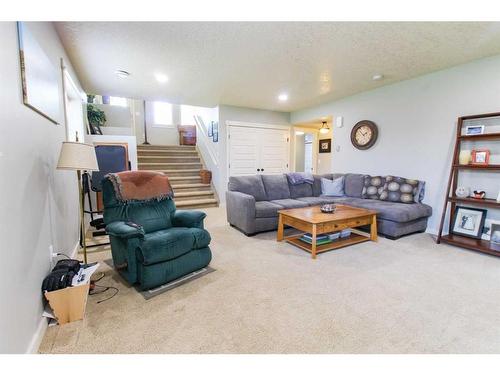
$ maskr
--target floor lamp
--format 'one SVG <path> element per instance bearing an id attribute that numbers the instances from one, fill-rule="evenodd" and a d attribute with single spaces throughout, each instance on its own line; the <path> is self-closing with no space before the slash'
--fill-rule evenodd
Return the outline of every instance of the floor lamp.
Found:
<path id="1" fill-rule="evenodd" d="M 63 142 L 61 149 L 57 166 L 57 169 L 62 170 L 73 170 L 77 172 L 79 195 L 80 222 L 84 259 L 84 263 L 87 264 L 87 257 L 86 238 L 84 218 L 84 201 L 82 181 L 82 171 L 96 171 L 99 169 L 95 152 L 94 146 L 89 144 L 74 142 Z"/>

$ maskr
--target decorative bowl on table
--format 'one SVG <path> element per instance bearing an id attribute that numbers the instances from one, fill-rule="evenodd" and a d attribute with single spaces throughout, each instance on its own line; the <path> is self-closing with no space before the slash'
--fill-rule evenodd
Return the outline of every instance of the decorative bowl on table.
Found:
<path id="1" fill-rule="evenodd" d="M 320 209 L 323 213 L 334 213 L 336 209 L 336 205 L 334 204 L 325 204 L 321 206 Z"/>

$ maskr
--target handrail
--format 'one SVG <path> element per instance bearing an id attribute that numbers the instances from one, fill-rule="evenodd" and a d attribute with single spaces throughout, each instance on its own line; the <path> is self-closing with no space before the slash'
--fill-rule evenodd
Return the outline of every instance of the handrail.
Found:
<path id="1" fill-rule="evenodd" d="M 196 124 L 197 129 L 197 133 L 201 133 L 202 137 L 197 137 L 198 141 L 198 147 L 202 146 L 202 151 L 204 151 L 210 157 L 210 161 L 216 166 L 218 165 L 218 158 L 214 153 L 212 148 L 207 145 L 209 137 L 206 131 L 206 128 L 203 122 L 203 119 L 199 116 L 193 116 Z"/>

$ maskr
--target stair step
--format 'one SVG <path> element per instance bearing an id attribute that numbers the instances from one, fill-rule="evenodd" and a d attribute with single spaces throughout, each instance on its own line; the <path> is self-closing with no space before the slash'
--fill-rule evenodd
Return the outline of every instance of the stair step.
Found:
<path id="1" fill-rule="evenodd" d="M 177 184 L 172 184 L 172 188 L 176 191 L 186 192 L 193 191 L 204 191 L 211 190 L 211 185 L 209 184 L 197 183 L 179 183 Z"/>
<path id="2" fill-rule="evenodd" d="M 187 200 L 200 199 L 213 198 L 214 193 L 212 193 L 214 192 L 210 190 L 208 191 L 204 191 L 182 192 L 175 192 L 174 190 L 174 199 L 176 202 L 181 201 Z"/>
<path id="3" fill-rule="evenodd" d="M 200 162 L 196 163 L 166 163 L 150 162 L 145 163 L 138 163 L 138 170 L 172 170 L 183 169 L 188 168 L 192 170 L 196 170 L 199 174 L 200 169 L 202 168 L 202 164 Z"/>
<path id="4" fill-rule="evenodd" d="M 138 164 L 163 163 L 201 163 L 199 156 L 196 155 L 192 156 L 142 156 L 138 155 Z"/>
<path id="5" fill-rule="evenodd" d="M 175 150 L 176 150 L 183 151 L 181 150 L 190 151 L 195 151 L 197 147 L 193 146 L 189 146 L 169 145 L 160 146 L 152 145 L 138 145 L 137 148 L 139 151 L 148 150 L 161 150 L 159 151 L 166 150 L 170 151 Z"/>
<path id="6" fill-rule="evenodd" d="M 191 150 L 155 150 L 143 149 L 139 149 L 138 152 L 138 156 L 192 156 L 198 156 L 198 153 L 195 149 Z"/>
<path id="7" fill-rule="evenodd" d="M 200 183 L 201 179 L 202 178 L 198 175 L 193 175 L 191 176 L 169 176 L 169 180 L 172 182 L 175 182 L 179 184 L 185 184 Z"/>
<path id="8" fill-rule="evenodd" d="M 218 203 L 216 199 L 194 199 L 192 200 L 176 201 L 176 207 L 185 209 L 186 208 L 192 208 L 211 207 L 215 207 L 219 204 Z"/>
<path id="9" fill-rule="evenodd" d="M 198 169 L 171 169 L 173 170 L 165 169 L 150 169 L 159 172 L 166 174 L 169 178 L 170 178 L 174 176 L 183 176 L 192 178 L 197 177 L 199 177 L 200 170 Z"/>

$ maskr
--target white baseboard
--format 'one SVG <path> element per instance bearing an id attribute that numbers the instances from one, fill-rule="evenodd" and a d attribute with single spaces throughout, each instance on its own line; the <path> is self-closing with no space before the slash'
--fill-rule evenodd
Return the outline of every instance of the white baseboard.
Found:
<path id="1" fill-rule="evenodd" d="M 44 317 L 41 317 L 40 321 L 36 330 L 28 347 L 26 351 L 26 354 L 37 354 L 41 343 L 48 327 L 48 318 Z"/>
<path id="2" fill-rule="evenodd" d="M 426 231 L 426 233 L 437 236 L 438 234 L 438 230 L 432 228 L 428 228 Z"/>

